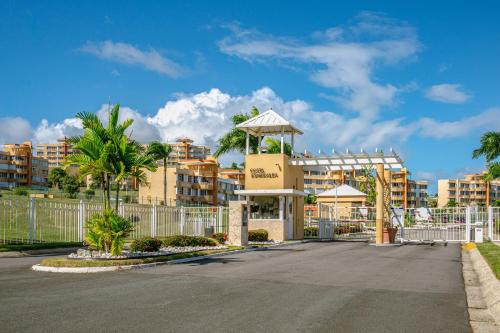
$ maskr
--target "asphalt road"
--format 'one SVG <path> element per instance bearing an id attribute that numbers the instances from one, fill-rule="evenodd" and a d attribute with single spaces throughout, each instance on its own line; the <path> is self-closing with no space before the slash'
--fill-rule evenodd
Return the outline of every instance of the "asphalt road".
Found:
<path id="1" fill-rule="evenodd" d="M 395 248 L 375 248 L 362 243 L 335 242 L 331 243 L 312 243 L 228 256 L 188 264 L 161 266 L 151 269 L 123 272 L 88 274 L 64 274 L 33 272 L 29 270 L 31 264 L 38 262 L 41 258 L 0 258 L 0 332 L 265 332 L 470 332 L 461 268 L 460 251 L 458 244 L 431 247 L 411 245 Z"/>

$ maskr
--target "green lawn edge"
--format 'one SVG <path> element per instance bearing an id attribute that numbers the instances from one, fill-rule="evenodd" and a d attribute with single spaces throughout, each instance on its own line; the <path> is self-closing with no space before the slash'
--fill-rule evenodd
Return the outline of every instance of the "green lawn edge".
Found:
<path id="1" fill-rule="evenodd" d="M 82 242 L 53 242 L 49 243 L 45 243 L 25 244 L 0 244 L 0 252 L 20 251 L 37 250 L 50 249 L 61 248 L 76 247 L 80 247 L 83 245 Z"/>
<path id="2" fill-rule="evenodd" d="M 63 258 L 47 258 L 41 261 L 40 266 L 57 267 L 99 267 L 122 266 L 156 263 L 195 257 L 227 252 L 243 249 L 243 247 L 233 246 L 228 246 L 228 249 L 212 250 L 207 250 L 183 253 L 164 256 L 126 259 L 102 260 L 87 260 Z"/>
<path id="3" fill-rule="evenodd" d="M 500 246 L 497 245 L 491 242 L 487 242 L 483 243 L 477 243 L 476 245 L 481 254 L 485 259 L 489 265 L 496 277 L 496 278 L 500 280 Z"/>

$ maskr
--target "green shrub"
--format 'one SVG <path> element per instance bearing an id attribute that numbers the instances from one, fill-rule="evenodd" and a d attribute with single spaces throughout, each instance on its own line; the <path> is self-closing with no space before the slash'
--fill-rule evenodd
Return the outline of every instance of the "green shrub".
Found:
<path id="1" fill-rule="evenodd" d="M 91 219 L 87 221 L 86 226 L 88 230 L 87 236 L 85 238 L 85 242 L 93 248 L 99 250 L 103 250 L 107 253 L 111 252 L 114 255 L 120 255 L 123 248 L 124 241 L 133 230 L 133 225 L 131 221 L 120 216 L 113 211 L 108 209 L 101 214 L 95 214 Z"/>
<path id="2" fill-rule="evenodd" d="M 223 244 L 227 241 L 227 234 L 223 233 L 216 233 L 212 235 L 211 238 L 215 239 L 218 243 Z"/>
<path id="3" fill-rule="evenodd" d="M 26 188 L 24 187 L 16 187 L 14 190 L 14 194 L 16 195 L 23 196 L 27 196 L 28 194 L 28 192 Z"/>
<path id="4" fill-rule="evenodd" d="M 163 245 L 166 246 L 184 247 L 187 246 L 216 246 L 217 242 L 213 239 L 205 237 L 197 236 L 188 236 L 179 235 L 175 236 L 171 236 L 167 237 L 163 240 Z"/>
<path id="5" fill-rule="evenodd" d="M 91 188 L 86 190 L 85 191 L 85 198 L 88 200 L 92 199 L 95 195 L 95 190 Z"/>
<path id="6" fill-rule="evenodd" d="M 268 231 L 263 229 L 259 229 L 255 230 L 249 230 L 248 235 L 248 239 L 249 241 L 258 242 L 263 242 L 268 241 Z"/>
<path id="7" fill-rule="evenodd" d="M 134 240 L 131 244 L 130 247 L 131 251 L 136 252 L 153 252 L 158 251 L 161 247 L 163 242 L 159 239 L 150 237 L 145 237 L 143 238 Z"/>
<path id="8" fill-rule="evenodd" d="M 307 237 L 318 237 L 318 233 L 319 231 L 318 227 L 310 226 L 304 228 L 304 235 Z"/>

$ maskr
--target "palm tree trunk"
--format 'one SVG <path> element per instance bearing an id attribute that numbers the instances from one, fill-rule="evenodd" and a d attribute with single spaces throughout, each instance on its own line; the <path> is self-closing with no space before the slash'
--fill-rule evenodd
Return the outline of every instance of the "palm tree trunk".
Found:
<path id="1" fill-rule="evenodd" d="M 119 203 L 119 196 L 120 188 L 119 183 L 117 183 L 116 194 L 116 198 L 115 209 L 116 213 L 118 213 Z"/>
<path id="2" fill-rule="evenodd" d="M 106 173 L 106 180 L 107 178 L 106 185 L 106 191 L 107 207 L 108 209 L 111 208 L 111 197 L 110 190 L 111 192 L 110 179 L 111 179 L 109 174 Z"/>
<path id="3" fill-rule="evenodd" d="M 163 176 L 164 180 L 164 205 L 167 205 L 167 158 L 165 158 L 163 159 L 164 163 L 164 178 Z"/>
<path id="4" fill-rule="evenodd" d="M 106 197 L 105 193 L 106 183 L 105 175 L 104 173 L 100 173 L 102 178 L 100 186 L 101 184 L 102 194 L 102 198 L 104 206 L 105 209 L 106 207 Z"/>

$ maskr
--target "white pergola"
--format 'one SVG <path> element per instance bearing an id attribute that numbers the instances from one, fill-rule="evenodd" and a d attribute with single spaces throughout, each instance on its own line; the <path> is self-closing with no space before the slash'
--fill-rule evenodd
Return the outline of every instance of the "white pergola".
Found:
<path id="1" fill-rule="evenodd" d="M 291 135 L 291 141 L 292 155 L 294 148 L 294 134 L 303 134 L 303 132 L 298 129 L 288 121 L 271 109 L 240 124 L 236 125 L 237 128 L 246 132 L 246 154 L 250 154 L 250 135 L 257 137 L 259 141 L 258 148 L 258 153 L 261 154 L 261 137 L 268 135 L 280 135 L 281 149 L 281 153 L 284 153 L 284 135 L 287 134 Z"/>
<path id="2" fill-rule="evenodd" d="M 403 161 L 392 149 L 390 154 L 385 154 L 381 152 L 353 154 L 349 152 L 345 154 L 340 154 L 336 153 L 330 156 L 306 157 L 295 157 L 290 160 L 290 164 L 304 166 L 305 169 L 322 169 L 332 171 L 340 171 L 359 170 L 369 166 L 373 167 L 378 164 L 383 164 L 385 169 L 401 169 L 403 166 Z"/>

